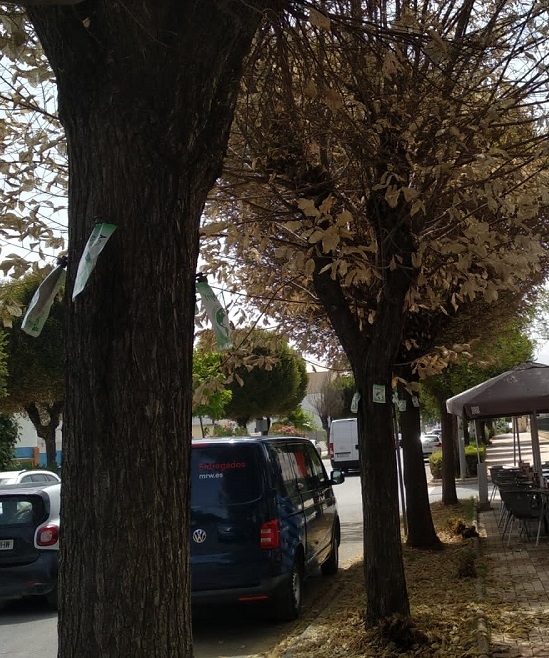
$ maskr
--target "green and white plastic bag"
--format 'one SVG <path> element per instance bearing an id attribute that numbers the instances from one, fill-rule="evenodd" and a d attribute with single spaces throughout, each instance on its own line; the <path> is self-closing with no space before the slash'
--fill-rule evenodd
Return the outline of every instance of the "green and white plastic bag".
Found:
<path id="1" fill-rule="evenodd" d="M 56 296 L 65 282 L 66 276 L 65 265 L 54 268 L 39 286 L 35 292 L 32 298 L 25 315 L 21 327 L 24 332 L 35 337 L 39 336 L 48 317 L 51 307 Z"/>
<path id="2" fill-rule="evenodd" d="M 220 350 L 227 350 L 233 347 L 228 316 L 225 310 L 217 298 L 215 294 L 207 282 L 199 279 L 196 284 L 197 291 L 200 295 L 202 304 L 211 323 Z"/>
<path id="3" fill-rule="evenodd" d="M 116 225 L 105 223 L 96 224 L 89 238 L 79 262 L 72 297 L 73 300 L 84 289 L 93 270 L 96 264 L 97 259 L 109 239 L 116 229 Z"/>

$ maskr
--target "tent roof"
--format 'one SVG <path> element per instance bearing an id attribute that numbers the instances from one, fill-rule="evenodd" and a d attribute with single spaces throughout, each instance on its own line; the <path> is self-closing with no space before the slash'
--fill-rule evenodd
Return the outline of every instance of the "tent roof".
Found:
<path id="1" fill-rule="evenodd" d="M 476 419 L 523 415 L 535 413 L 549 412 L 549 365 L 532 362 L 526 362 L 514 368 L 490 379 L 447 400 L 446 404 L 448 412 L 457 415 L 463 415 L 469 419 Z"/>

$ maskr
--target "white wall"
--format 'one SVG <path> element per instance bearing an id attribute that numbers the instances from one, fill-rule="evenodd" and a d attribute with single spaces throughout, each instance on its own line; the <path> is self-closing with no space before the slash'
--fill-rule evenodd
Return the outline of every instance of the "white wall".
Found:
<path id="1" fill-rule="evenodd" d="M 15 448 L 31 448 L 38 447 L 40 452 L 45 454 L 45 442 L 39 438 L 33 424 L 26 415 L 14 415 L 14 418 L 20 427 L 19 440 Z M 62 449 L 62 421 L 56 431 L 56 448 L 58 452 Z"/>

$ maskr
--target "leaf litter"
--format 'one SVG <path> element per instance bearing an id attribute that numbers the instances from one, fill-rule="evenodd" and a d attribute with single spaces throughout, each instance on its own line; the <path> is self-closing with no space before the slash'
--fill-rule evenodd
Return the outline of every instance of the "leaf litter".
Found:
<path id="1" fill-rule="evenodd" d="M 366 628 L 364 618 L 366 602 L 362 559 L 339 570 L 336 596 L 324 609 L 320 601 L 289 629 L 289 633 L 270 651 L 256 655 L 256 658 L 471 658 L 478 656 L 477 630 L 479 617 L 497 617 L 496 611 L 487 611 L 485 607 L 498 606 L 498 601 L 479 601 L 477 590 L 477 575 L 486 573 L 486 565 L 475 549 L 476 537 L 464 539 L 464 534 L 457 534 L 456 529 L 467 527 L 463 519 L 472 516 L 473 501 L 462 501 L 458 505 L 445 507 L 440 503 L 431 504 L 433 520 L 442 545 L 441 549 L 433 550 L 411 548 L 403 544 L 403 554 L 411 611 L 411 621 L 394 617 L 386 621 L 383 627 Z"/>

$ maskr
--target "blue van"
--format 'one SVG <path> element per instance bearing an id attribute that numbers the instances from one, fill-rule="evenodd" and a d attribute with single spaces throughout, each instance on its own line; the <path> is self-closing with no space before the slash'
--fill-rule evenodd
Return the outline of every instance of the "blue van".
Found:
<path id="1" fill-rule="evenodd" d="M 329 478 L 315 447 L 308 439 L 260 436 L 192 441 L 191 518 L 190 532 L 192 595 L 193 605 L 208 604 L 263 603 L 269 605 L 277 618 L 290 621 L 298 617 L 301 610 L 303 579 L 319 566 L 324 576 L 337 573 L 340 536 L 340 523 L 332 485 L 344 482 L 343 473 L 334 470 Z"/>

